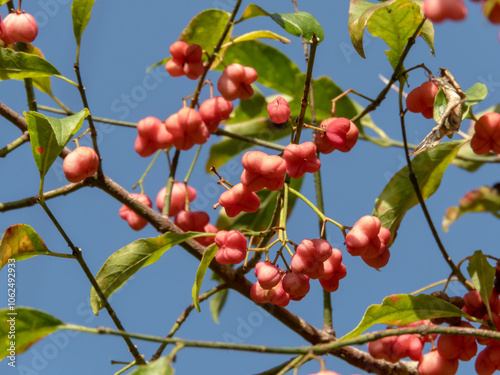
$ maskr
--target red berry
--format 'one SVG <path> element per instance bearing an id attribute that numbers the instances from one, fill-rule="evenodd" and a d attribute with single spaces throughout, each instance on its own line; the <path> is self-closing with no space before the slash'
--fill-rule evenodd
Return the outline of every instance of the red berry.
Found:
<path id="1" fill-rule="evenodd" d="M 287 122 L 291 112 L 288 103 L 285 99 L 281 97 L 277 97 L 276 99 L 271 102 L 267 104 L 267 110 L 272 122 L 279 124 Z"/>
<path id="2" fill-rule="evenodd" d="M 195 144 L 203 144 L 208 141 L 210 134 L 207 128 L 203 122 L 200 115 L 195 109 L 184 107 L 175 114 L 172 115 L 166 120 L 165 125 L 167 130 L 172 136 L 172 142 L 178 150 L 189 150 Z"/>
<path id="3" fill-rule="evenodd" d="M 475 131 L 470 144 L 473 151 L 477 154 L 485 154 L 492 150 L 495 153 L 500 154 L 500 114 L 495 112 L 490 112 L 480 117 L 473 127 Z"/>
<path id="4" fill-rule="evenodd" d="M 280 190 L 283 186 L 284 182 L 284 178 L 286 171 L 286 164 L 284 159 L 275 155 L 269 155 L 260 151 L 249 151 L 243 155 L 242 164 L 245 169 L 241 176 L 241 183 L 248 189 L 254 191 L 259 191 L 265 188 L 267 188 L 272 191 Z"/>
<path id="5" fill-rule="evenodd" d="M 233 109 L 233 105 L 231 101 L 227 101 L 222 97 L 214 97 L 214 98 L 205 100 L 201 105 L 199 109 L 199 113 L 202 119 L 210 133 L 213 133 L 217 128 L 219 124 L 222 120 L 227 120 L 230 116 Z"/>
<path id="6" fill-rule="evenodd" d="M 323 275 L 319 279 L 320 283 L 325 290 L 329 292 L 333 292 L 337 290 L 339 286 L 339 280 L 344 278 L 346 275 L 346 267 L 342 263 L 342 254 L 339 249 L 334 248 L 329 258 L 323 263 L 324 269 Z"/>
<path id="7" fill-rule="evenodd" d="M 478 354 L 476 360 L 475 365 L 475 369 L 478 375 L 492 375 L 495 371 L 500 370 L 500 347 L 497 343 L 496 345 L 489 345 Z"/>
<path id="8" fill-rule="evenodd" d="M 205 247 L 214 243 L 214 236 L 207 236 L 205 237 L 199 237 L 193 239 Z M 204 226 L 204 228 L 203 232 L 210 233 L 218 233 L 219 231 L 217 227 L 209 223 L 208 224 Z"/>
<path id="9" fill-rule="evenodd" d="M 237 63 L 233 63 L 225 68 L 225 69 L 218 81 L 217 87 L 222 96 L 227 100 L 244 99 L 249 99 L 253 94 L 253 89 L 250 85 L 257 79 L 258 75 L 254 68 L 249 67 L 245 67 Z"/>
<path id="10" fill-rule="evenodd" d="M 281 280 L 282 276 L 278 267 L 267 261 L 258 262 L 255 267 L 255 274 L 262 288 L 267 289 L 271 289 L 275 287 Z"/>
<path id="11" fill-rule="evenodd" d="M 197 79 L 202 75 L 204 68 L 202 58 L 202 50 L 200 46 L 196 44 L 190 45 L 181 41 L 176 41 L 170 47 L 170 53 L 172 54 L 172 58 L 167 63 L 165 67 L 168 73 L 173 77 L 177 77 L 185 75 L 192 80 Z"/>
<path id="12" fill-rule="evenodd" d="M 216 255 L 216 261 L 221 264 L 237 264 L 241 262 L 245 259 L 246 255 L 247 247 L 247 240 L 245 236 L 239 232 L 235 230 L 227 231 L 223 230 L 219 231 L 215 237 L 215 242 L 219 248 Z"/>
<path id="13" fill-rule="evenodd" d="M 141 217 L 127 206 L 123 205 L 119 210 L 119 214 L 121 218 L 127 221 L 129 225 L 132 229 L 137 231 L 143 229 L 147 225 L 147 221 Z M 151 208 L 152 207 L 152 203 L 148 196 L 144 194 L 140 194 L 132 193 L 131 196 L 133 197 L 144 205 Z"/>
<path id="14" fill-rule="evenodd" d="M 320 169 L 321 163 L 316 154 L 316 146 L 311 142 L 305 142 L 301 144 L 290 144 L 284 148 L 284 156 L 286 164 L 286 172 L 293 178 L 300 178 L 306 173 L 315 173 Z"/>
<path id="15" fill-rule="evenodd" d="M 280 281 L 274 288 L 270 289 L 266 289 L 262 288 L 258 281 L 252 286 L 250 293 L 251 298 L 254 302 L 259 303 L 263 303 L 270 302 L 277 305 L 282 306 L 287 306 L 290 300 L 290 297 L 284 290 Z"/>
<path id="16" fill-rule="evenodd" d="M 172 136 L 166 129 L 164 123 L 155 117 L 149 116 L 139 121 L 137 125 L 138 135 L 135 144 L 135 149 L 138 154 L 143 157 L 147 157 L 151 155 L 159 149 L 169 148 L 172 144 Z"/>
<path id="17" fill-rule="evenodd" d="M 290 267 L 292 271 L 298 274 L 303 274 L 307 275 L 310 279 L 317 279 L 323 275 L 324 271 L 324 266 L 322 261 L 319 261 L 311 257 L 303 256 L 301 254 L 295 253 L 292 258 L 291 262 Z"/>
<path id="18" fill-rule="evenodd" d="M 331 371 L 324 370 L 326 371 L 321 371 L 315 374 L 309 374 L 312 375 L 339 375 L 338 373 Z"/>
<path id="19" fill-rule="evenodd" d="M 437 84 L 435 82 L 427 81 L 420 86 L 411 91 L 408 95 L 406 99 L 406 104 L 409 111 L 415 113 L 421 113 L 425 118 L 429 119 L 433 117 L 434 102 L 438 91 L 439 91 Z"/>
<path id="20" fill-rule="evenodd" d="M 316 239 L 310 240 L 305 238 L 297 247 L 296 252 L 303 257 L 311 258 L 318 261 L 323 262 L 330 258 L 332 254 L 332 248 L 329 242 L 323 239 Z"/>
<path id="21" fill-rule="evenodd" d="M 289 272 L 283 277 L 282 281 L 282 285 L 285 292 L 289 294 L 291 299 L 296 301 L 300 300 L 309 292 L 310 288 L 309 277 L 305 275 L 298 274 L 294 272 Z"/>
<path id="22" fill-rule="evenodd" d="M 424 15 L 432 21 L 438 23 L 443 21 L 446 19 L 450 19 L 455 21 L 462 20 L 467 17 L 467 8 L 462 0 L 425 0 L 423 6 Z"/>
<path id="23" fill-rule="evenodd" d="M 177 215 L 180 211 L 185 209 L 186 197 L 186 184 L 179 182 L 175 182 L 172 187 L 169 210 L 168 216 L 173 216 Z M 156 205 L 158 210 L 162 212 L 165 202 L 166 186 L 158 192 L 156 199 Z M 191 186 L 187 186 L 187 192 L 189 203 L 195 200 L 197 193 L 195 189 Z"/>
<path id="24" fill-rule="evenodd" d="M 348 152 L 353 148 L 357 141 L 359 134 L 358 129 L 354 123 L 349 120 L 345 118 L 330 118 L 322 121 L 321 126 L 325 125 L 325 135 L 326 139 L 333 147 L 332 151 L 336 149 L 342 152 Z"/>
<path id="25" fill-rule="evenodd" d="M 448 359 L 458 359 L 462 361 L 468 361 L 477 355 L 477 346 L 476 339 L 471 336 L 463 336 L 440 334 L 437 344 L 437 350 L 442 357 Z M 462 321 L 459 327 L 474 328 L 470 323 Z"/>
<path id="26" fill-rule="evenodd" d="M 417 369 L 419 375 L 453 375 L 457 373 L 458 367 L 458 359 L 450 360 L 442 357 L 437 350 L 436 350 L 422 356 L 419 361 Z"/>
<path id="27" fill-rule="evenodd" d="M 496 2 L 492 3 L 492 2 L 488 3 L 488 6 L 486 6 L 487 2 L 483 2 L 483 11 L 485 15 L 489 20 L 491 22 L 495 24 L 500 24 L 500 3 Z"/>
<path id="28" fill-rule="evenodd" d="M 12 44 L 18 42 L 30 43 L 34 41 L 38 33 L 38 27 L 36 21 L 32 15 L 23 12 L 19 13 L 15 12 L 7 15 L 0 25 L 0 35 L 2 40 L 7 44 Z"/>
<path id="29" fill-rule="evenodd" d="M 182 210 L 175 216 L 174 221 L 175 225 L 176 225 L 185 232 L 193 231 L 196 232 L 204 232 L 205 225 L 209 224 L 209 217 L 207 213 L 203 211 L 186 211 Z"/>
<path id="30" fill-rule="evenodd" d="M 97 171 L 99 163 L 99 159 L 94 149 L 82 146 L 77 148 L 66 156 L 63 162 L 63 171 L 68 181 L 75 183 L 82 181 L 89 177 L 93 176 Z"/>
<path id="31" fill-rule="evenodd" d="M 221 194 L 219 201 L 220 205 L 225 208 L 226 213 L 229 217 L 233 217 L 237 215 L 242 211 L 250 213 L 256 212 L 260 206 L 260 200 L 258 196 L 253 192 L 245 187 L 243 184 L 239 183 L 234 186 L 229 190 Z"/>

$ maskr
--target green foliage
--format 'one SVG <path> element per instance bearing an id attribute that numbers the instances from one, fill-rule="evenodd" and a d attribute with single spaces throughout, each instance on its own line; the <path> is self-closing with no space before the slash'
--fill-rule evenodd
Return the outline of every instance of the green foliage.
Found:
<path id="1" fill-rule="evenodd" d="M 230 44 L 234 44 L 247 41 L 262 39 L 279 40 L 281 43 L 288 44 L 292 42 L 290 40 L 276 33 L 266 30 L 259 30 L 255 31 L 252 31 L 236 37 L 228 43 L 229 44 L 222 47 L 226 47 Z"/>
<path id="2" fill-rule="evenodd" d="M 60 72 L 51 64 L 46 60 L 34 54 L 22 52 L 16 52 L 11 49 L 5 48 L 0 48 L 0 80 L 15 79 L 33 78 L 53 76 L 61 76 Z"/>
<path id="3" fill-rule="evenodd" d="M 136 370 L 130 373 L 130 375 L 174 375 L 175 372 L 171 365 L 169 357 L 165 356 L 153 362 L 148 363 L 147 365 L 143 365 L 139 366 Z"/>
<path id="4" fill-rule="evenodd" d="M 489 300 L 493 288 L 495 277 L 495 268 L 491 266 L 481 250 L 476 250 L 471 258 L 470 258 L 467 270 L 476 289 L 480 295 L 487 309 L 490 319 L 493 320 Z"/>
<path id="5" fill-rule="evenodd" d="M 77 62 L 81 43 L 81 37 L 90 19 L 91 15 L 91 11 L 93 7 L 95 0 L 73 0 L 72 5 L 71 12 L 72 10 L 73 28 L 75 37 L 77 45 Z"/>
<path id="6" fill-rule="evenodd" d="M 108 298 L 117 290 L 132 276 L 142 268 L 154 263 L 169 249 L 190 239 L 207 235 L 206 233 L 190 232 L 180 234 L 172 232 L 168 232 L 164 234 L 154 238 L 136 240 L 115 252 L 107 259 L 95 277 L 97 282 L 106 298 Z M 102 302 L 93 287 L 90 294 L 91 308 L 96 315 L 104 307 L 103 300 Z"/>
<path id="7" fill-rule="evenodd" d="M 421 295 L 415 296 L 403 294 L 387 296 L 383 301 L 381 305 L 371 305 L 366 311 L 361 321 L 355 329 L 339 340 L 347 340 L 358 336 L 375 324 L 381 324 L 393 326 L 399 326 L 411 323 L 420 320 L 449 317 L 462 316 L 472 320 L 477 321 L 477 319 L 473 318 L 466 314 L 460 309 L 452 304 L 434 296 L 426 295 Z"/>
<path id="8" fill-rule="evenodd" d="M 10 329 L 9 319 L 15 319 L 15 351 L 16 355 L 23 353 L 32 345 L 41 339 L 63 327 L 65 323 L 58 319 L 42 311 L 31 308 L 15 306 L 16 315 L 8 315 L 13 312 L 8 309 L 0 310 L 0 318 L 2 322 L 0 325 L 0 349 L 2 354 L 0 360 L 6 357 L 10 352 L 10 342 L 14 340 L 9 338 L 9 327 Z"/>
<path id="9" fill-rule="evenodd" d="M 376 200 L 375 207 L 373 215 L 378 217 L 381 221 L 382 226 L 390 230 L 391 234 L 391 241 L 389 247 L 393 243 L 397 235 L 397 230 L 407 211 L 418 203 L 418 199 L 411 182 L 409 178 L 408 165 L 394 175 Z M 417 155 L 412 162 L 412 166 L 424 200 L 433 195 L 439 187 L 444 172 L 457 153 L 464 141 L 452 141 L 446 143 L 440 144 Z"/>
<path id="10" fill-rule="evenodd" d="M 408 41 L 408 38 L 412 36 L 423 19 L 421 14 L 420 5 L 421 1 L 397 0 L 389 0 L 376 4 L 363 0 L 351 0 L 349 12 L 349 19 L 348 26 L 353 46 L 361 57 L 365 58 L 363 43 L 364 28 L 367 27 L 371 34 L 384 40 L 391 49 L 385 53 L 394 69 Z M 420 33 L 431 49 L 434 54 L 433 45 L 434 34 L 433 28 L 429 21 L 426 21 Z"/>
<path id="11" fill-rule="evenodd" d="M 193 303 L 197 311 L 200 312 L 199 299 L 199 295 L 204 276 L 211 262 L 214 258 L 219 248 L 216 244 L 211 244 L 210 246 L 206 247 L 201 260 L 200 264 L 196 273 L 195 282 L 192 288 L 192 293 Z"/>
<path id="12" fill-rule="evenodd" d="M 61 119 L 46 116 L 37 112 L 32 111 L 25 113 L 25 116 L 30 136 L 32 152 L 41 177 L 42 183 L 45 175 L 55 160 L 67 144 L 80 128 L 85 118 L 90 114 L 87 108 L 73 115 Z"/>
<path id="13" fill-rule="evenodd" d="M 251 18 L 262 16 L 268 16 L 287 32 L 295 36 L 302 36 L 307 43 L 311 43 L 314 34 L 318 38 L 320 42 L 324 40 L 324 33 L 321 26 L 312 15 L 305 12 L 287 13 L 270 13 L 255 4 L 249 4 L 243 13 L 242 17 L 236 22 L 238 23 Z"/>
<path id="14" fill-rule="evenodd" d="M 47 254 L 51 253 L 47 248 L 44 242 L 39 236 L 29 225 L 23 224 L 14 224 L 5 230 L 0 241 L 0 269 L 8 263 L 9 259 L 22 260 L 38 255 Z"/>

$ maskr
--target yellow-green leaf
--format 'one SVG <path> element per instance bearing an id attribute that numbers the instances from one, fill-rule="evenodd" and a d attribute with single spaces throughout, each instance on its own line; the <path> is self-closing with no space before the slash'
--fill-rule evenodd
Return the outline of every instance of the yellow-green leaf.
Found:
<path id="1" fill-rule="evenodd" d="M 43 241 L 39 236 L 29 225 L 23 224 L 17 224 L 11 226 L 5 230 L 0 241 L 0 269 L 8 263 L 10 259 L 20 260 L 29 258 L 38 255 L 49 254 L 50 252 Z"/>
<path id="2" fill-rule="evenodd" d="M 204 277 L 205 273 L 216 254 L 218 250 L 218 246 L 214 243 L 207 247 L 204 252 L 200 264 L 196 273 L 195 282 L 192 288 L 192 295 L 193 303 L 197 311 L 200 312 L 199 299 L 199 294 Z"/>

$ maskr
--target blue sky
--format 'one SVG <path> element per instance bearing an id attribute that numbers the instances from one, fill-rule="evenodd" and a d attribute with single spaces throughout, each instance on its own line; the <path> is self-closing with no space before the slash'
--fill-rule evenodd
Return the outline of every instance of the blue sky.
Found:
<path id="1" fill-rule="evenodd" d="M 196 82 L 183 78 L 171 78 L 161 66 L 146 74 L 147 67 L 169 55 L 168 49 L 192 17 L 206 8 L 232 9 L 233 0 L 168 2 L 96 1 L 82 43 L 80 65 L 92 115 L 134 122 L 151 115 L 164 120 L 182 106 L 181 98 L 193 93 Z M 389 294 L 411 292 L 448 276 L 450 272 L 440 255 L 420 209 L 416 207 L 407 213 L 392 247 L 390 264 L 378 272 L 344 252 L 344 261 L 348 274 L 332 297 L 335 329 L 340 337 L 354 328 L 369 305 L 380 302 Z M 191 292 L 198 261 L 178 247 L 167 252 L 159 261 L 136 274 L 110 301 L 128 331 L 165 336 L 176 318 L 191 302 Z M 477 4 L 468 1 L 469 16 L 464 22 L 436 24 L 436 56 L 432 57 L 426 44 L 420 39 L 409 55 L 406 67 L 424 63 L 435 73 L 439 67 L 449 68 L 464 89 L 482 81 L 488 86 L 489 96 L 476 107 L 478 112 L 498 103 L 500 86 L 498 29 L 483 18 Z M 375 199 L 392 176 L 405 165 L 403 149 L 383 149 L 361 140 L 350 154 L 333 153 L 324 157 L 323 174 L 327 215 L 347 225 L 372 212 Z M 299 2 L 299 8 L 312 14 L 325 29 L 325 40 L 318 48 L 314 77 L 327 76 L 344 89 L 352 88 L 374 98 L 384 85 L 377 75 L 391 76 L 391 68 L 383 52 L 387 47 L 384 42 L 365 33 L 366 59 L 362 59 L 353 49 L 347 29 L 348 2 L 314 1 Z M 106 312 L 94 317 L 88 304 L 90 285 L 75 261 L 40 256 L 17 264 L 18 305 L 33 307 L 47 312 L 64 321 L 92 327 L 113 325 Z M 150 225 L 137 234 L 117 214 L 121 205 L 97 189 L 87 188 L 48 203 L 76 245 L 82 249 L 89 267 L 95 274 L 111 253 L 135 240 L 158 235 Z M 44 339 L 18 358 L 17 371 L 8 368 L 5 361 L 0 362 L 0 371 L 15 374 L 111 374 L 122 368 L 109 361 L 127 361 L 131 358 L 123 341 L 115 337 L 100 337 L 63 331 Z M 199 315 L 195 311 L 177 335 L 183 338 L 280 346 L 298 346 L 307 344 L 251 302 L 232 291 L 218 325 L 213 322 L 206 304 Z M 23 8 L 38 20 L 39 34 L 34 44 L 42 50 L 46 58 L 67 77 L 75 80 L 73 68 L 76 49 L 71 20 L 71 2 L 67 0 L 23 1 Z M 178 374 L 204 373 L 222 375 L 259 373 L 284 361 L 289 357 L 185 348 L 178 355 L 174 366 Z M 128 190 L 139 178 L 151 160 L 139 157 L 133 149 L 136 130 L 102 124 L 98 127 L 104 172 Z M 488 254 L 498 254 L 498 221 L 489 214 L 465 215 L 441 237 L 451 256 L 457 261 L 479 249 Z M 438 228 L 446 208 L 456 204 L 467 191 L 498 182 L 498 168 L 489 164 L 473 174 L 451 166 L 445 174 L 439 191 L 427 201 L 430 212 Z M 39 176 L 29 146 L 24 145 L 0 161 L 0 201 L 5 202 L 35 195 L 38 191 Z M 17 223 L 31 224 L 52 251 L 70 251 L 39 206 L 0 214 L 0 230 Z M 198 163 L 191 182 L 198 190 L 198 209 L 207 210 L 215 224 L 217 213 L 210 206 L 217 202 L 220 191 L 213 178 L 204 172 L 204 163 Z M 387 99 L 371 118 L 391 137 L 401 140 L 396 93 L 390 92 Z M 318 328 L 322 325 L 322 302 L 320 286 L 316 281 L 307 297 L 288 306 Z M 296 240 L 318 236 L 317 220 L 306 206 L 299 202 L 288 226 L 289 233 L 296 233 Z M 23 84 L 17 81 L 3 81 L 0 85 L 0 101 L 22 114 L 27 109 Z M 153 200 L 168 177 L 167 161 L 159 160 L 145 182 L 145 191 Z M 54 94 L 75 112 L 82 109 L 78 91 L 66 83 L 52 79 Z M 419 115 L 409 114 L 407 120 L 409 141 L 418 144 L 434 125 Z M 268 42 L 289 56 L 301 69 L 306 70 L 299 38 L 289 36 L 291 45 Z M 235 35 L 258 29 L 268 29 L 284 35 L 284 31 L 266 17 L 237 24 Z M 66 184 L 59 159 L 46 176 L 45 189 L 50 190 Z M 0 117 L 0 148 L 19 136 L 19 130 Z M 336 358 L 327 357 L 327 369 L 346 375 L 362 372 Z M 254 2 L 267 10 L 284 13 L 294 11 L 290 1 Z M 342 233 L 329 226 L 328 237 L 332 244 L 344 251 Z M 181 157 L 178 177 L 183 178 L 194 154 L 194 149 Z M 149 358 L 158 345 L 137 341 L 140 351 Z M 300 375 L 319 372 L 319 364 L 313 361 L 299 370 Z M 409 80 L 415 88 L 427 78 L 418 70 Z M 55 107 L 52 99 L 37 92 L 37 103 Z M 313 179 L 305 178 L 303 192 L 313 197 Z M 474 364 L 461 363 L 459 374 L 470 374 Z M 465 289 L 453 284 L 450 294 L 462 295 Z M 2 270 L 0 280 L 6 286 L 6 272 Z M 203 147 L 201 159 L 206 158 L 209 147 Z M 212 72 L 210 76 L 215 83 L 219 73 Z"/>

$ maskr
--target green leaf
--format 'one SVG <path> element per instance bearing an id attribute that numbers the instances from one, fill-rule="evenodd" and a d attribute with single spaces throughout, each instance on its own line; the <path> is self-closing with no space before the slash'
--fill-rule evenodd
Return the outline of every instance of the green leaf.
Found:
<path id="1" fill-rule="evenodd" d="M 219 325 L 219 317 L 221 312 L 225 305 L 229 291 L 230 289 L 226 288 L 219 291 L 214 295 L 210 298 L 210 309 L 212 317 L 215 323 Z M 219 284 L 223 283 L 223 279 L 214 272 L 211 278 L 213 280 L 218 280 Z"/>
<path id="2" fill-rule="evenodd" d="M 294 62 L 281 52 L 275 48 L 259 41 L 248 41 L 232 45 L 226 49 L 224 56 L 224 61 L 226 65 L 234 63 L 239 63 L 245 66 L 251 66 L 257 71 L 258 75 L 257 82 L 278 92 L 287 94 L 295 97 L 301 94 L 303 90 L 296 93 L 297 81 L 301 76 L 300 70 Z M 223 66 L 218 66 L 217 70 L 223 70 Z M 302 86 L 304 81 L 302 80 Z"/>
<path id="3" fill-rule="evenodd" d="M 493 162 L 499 158 L 495 156 L 482 155 L 480 156 L 474 153 L 470 146 L 470 142 L 463 145 L 460 149 L 452 164 L 458 167 L 473 173 L 477 170 L 487 162 L 489 161 Z"/>
<path id="4" fill-rule="evenodd" d="M 73 23 L 73 28 L 78 50 L 79 50 L 81 42 L 81 37 L 90 19 L 91 15 L 91 11 L 93 7 L 95 0 L 74 0 L 71 7 Z"/>
<path id="5" fill-rule="evenodd" d="M 418 198 L 410 181 L 409 176 L 408 167 L 406 166 L 394 175 L 376 200 L 375 207 L 373 215 L 378 217 L 381 221 L 381 225 L 391 231 L 391 241 L 389 246 L 393 243 L 397 234 L 397 230 L 407 211 L 418 203 Z M 413 170 L 420 187 L 423 198 L 425 200 L 434 194 L 437 190 L 440 184 L 444 172 L 457 153 L 464 141 L 452 141 L 440 144 L 417 155 L 412 162 Z"/>
<path id="6" fill-rule="evenodd" d="M 434 101 L 433 114 L 433 118 L 436 123 L 439 121 L 446 108 L 447 104 L 447 100 L 443 90 L 440 88 L 437 93 Z"/>
<path id="7" fill-rule="evenodd" d="M 273 123 L 268 117 L 260 117 L 249 121 L 231 125 L 227 127 L 227 130 L 234 134 L 249 137 L 264 139 L 271 142 L 282 138 L 290 133 L 290 127 L 285 127 L 281 128 Z M 209 157 L 206 164 L 206 170 L 209 171 L 211 166 L 215 166 L 215 168 L 219 168 L 228 161 L 245 150 L 253 146 L 253 145 L 247 142 L 243 143 L 239 140 L 224 136 L 219 143 L 215 144 L 211 147 Z"/>
<path id="8" fill-rule="evenodd" d="M 61 77 L 60 72 L 51 64 L 45 59 L 30 53 L 20 52 L 16 52 L 11 49 L 5 48 L 0 48 L 0 80 L 15 79 L 34 78 L 52 76 L 56 76 Z"/>
<path id="9" fill-rule="evenodd" d="M 0 5 L 4 5 L 5 4 L 9 1 L 11 0 L 0 0 Z"/>
<path id="10" fill-rule="evenodd" d="M 198 237 L 206 236 L 206 233 L 190 232 L 180 234 L 172 232 L 168 232 L 160 236 L 147 239 L 140 239 L 129 244 L 112 254 L 105 262 L 96 276 L 96 280 L 107 299 L 117 290 L 132 276 L 142 268 L 154 263 L 169 249 L 190 239 Z M 104 306 L 93 287 L 90 294 L 91 308 L 96 315 Z"/>
<path id="11" fill-rule="evenodd" d="M 226 46 L 242 42 L 250 41 L 260 39 L 268 39 L 277 40 L 281 42 L 281 43 L 288 44 L 292 42 L 288 39 L 279 35 L 279 34 L 266 30 L 259 30 L 257 31 L 252 31 L 237 37 L 233 38 Z"/>
<path id="12" fill-rule="evenodd" d="M 363 0 L 351 0 L 349 11 L 349 19 L 348 26 L 349 32 L 353 46 L 361 57 L 365 58 L 363 43 L 363 39 L 365 27 L 375 36 L 382 38 L 392 49 L 386 53 L 392 66 L 395 66 L 394 62 L 400 55 L 407 43 L 408 38 L 412 36 L 422 19 L 420 5 L 422 0 L 392 0 L 381 2 L 376 4 Z M 428 21 L 424 23 L 420 34 L 429 46 L 434 55 L 434 32 L 432 23 Z"/>
<path id="13" fill-rule="evenodd" d="M 30 137 L 32 152 L 42 179 L 49 169 L 52 164 L 67 144 L 80 128 L 84 120 L 89 114 L 88 108 L 83 110 L 73 115 L 65 117 L 60 119 L 46 116 L 37 112 L 29 112 L 25 113 L 26 120 Z"/>
<path id="14" fill-rule="evenodd" d="M 489 300 L 493 288 L 496 270 L 491 266 L 481 250 L 476 250 L 473 255 L 469 260 L 469 264 L 467 268 L 471 280 L 482 299 L 487 309 L 490 319 L 493 320 Z"/>
<path id="15" fill-rule="evenodd" d="M 257 212 L 253 213 L 245 213 L 243 212 L 234 217 L 230 218 L 226 215 L 225 211 L 221 209 L 219 213 L 219 216 L 216 227 L 226 230 L 230 230 L 234 229 L 239 230 L 243 228 L 249 229 L 255 231 L 260 231 L 266 229 L 272 219 L 279 193 L 279 191 L 273 191 L 263 190 L 255 194 L 257 194 L 262 202 Z M 296 196 L 290 193 L 288 204 L 288 216 L 290 216 L 297 200 Z M 292 179 L 290 185 L 295 190 L 300 191 L 303 181 L 303 177 L 299 179 Z"/>
<path id="16" fill-rule="evenodd" d="M 29 225 L 23 224 L 17 224 L 11 226 L 5 230 L 0 241 L 0 269 L 8 263 L 9 259 L 22 260 L 38 255 L 44 255 L 51 253 L 47 248 L 44 242 L 39 236 Z"/>
<path id="17" fill-rule="evenodd" d="M 32 345 L 46 336 L 64 327 L 65 323 L 58 319 L 42 311 L 31 308 L 15 306 L 15 312 L 8 309 L 0 310 L 0 318 L 2 322 L 0 325 L 0 350 L 2 354 L 0 357 L 1 360 L 10 354 L 10 342 L 14 341 L 9 337 L 11 322 L 15 322 L 15 355 L 23 353 Z"/>
<path id="18" fill-rule="evenodd" d="M 486 98 L 488 94 L 487 86 L 485 84 L 477 82 L 471 87 L 465 91 L 466 99 L 463 106 L 464 106 L 462 116 L 462 118 L 473 118 L 472 111 L 471 107 L 477 104 Z"/>
<path id="19" fill-rule="evenodd" d="M 311 14 L 305 12 L 287 13 L 270 13 L 255 4 L 250 4 L 245 10 L 241 18 L 236 23 L 252 18 L 262 16 L 268 16 L 287 32 L 295 36 L 303 36 L 306 43 L 311 43 L 314 34 L 319 40 L 320 43 L 324 38 L 324 32 L 321 26 Z"/>
<path id="20" fill-rule="evenodd" d="M 192 296 L 194 305 L 197 311 L 200 312 L 199 299 L 199 294 L 204 277 L 205 274 L 212 260 L 214 259 L 219 248 L 215 243 L 208 246 L 205 250 L 196 274 L 195 282 L 192 288 Z"/>
<path id="21" fill-rule="evenodd" d="M 462 310 L 450 303 L 436 297 L 422 294 L 417 296 L 413 296 L 405 294 L 387 296 L 383 301 L 381 305 L 371 305 L 366 311 L 359 325 L 351 332 L 341 338 L 340 341 L 357 337 L 369 328 L 375 324 L 381 324 L 393 326 L 400 326 L 421 320 L 445 317 L 449 317 L 462 316 L 472 320 L 477 321 L 477 319 L 473 318 L 462 312 Z"/>
<path id="22" fill-rule="evenodd" d="M 50 96 L 52 96 L 51 84 L 50 77 L 35 77 L 37 78 L 32 78 L 33 85 L 39 90 L 49 95 Z M 31 44 L 26 44 L 26 53 L 32 54 L 41 58 L 44 58 L 43 54 L 40 49 L 36 47 Z"/>
<path id="23" fill-rule="evenodd" d="M 174 375 L 175 371 L 172 367 L 168 356 L 164 356 L 152 362 L 150 362 L 146 365 L 142 365 L 138 367 L 135 371 L 131 372 L 130 375 Z"/>
<path id="24" fill-rule="evenodd" d="M 216 9 L 208 9 L 203 11 L 194 17 L 180 35 L 179 40 L 183 41 L 189 44 L 199 44 L 203 50 L 210 54 L 212 53 L 214 48 L 219 40 L 229 20 L 230 14 L 228 12 Z M 226 37 L 224 42 L 228 41 L 231 35 L 231 28 Z"/>
<path id="25" fill-rule="evenodd" d="M 240 123 L 245 121 L 249 121 L 258 117 L 265 117 L 269 116 L 267 110 L 267 105 L 268 101 L 262 94 L 260 90 L 256 87 L 254 87 L 254 94 L 251 98 L 242 100 L 241 99 L 239 104 L 233 112 L 228 120 L 224 121 L 224 124 L 235 124 Z M 227 127 L 226 130 L 231 131 L 231 127 Z"/>
<path id="26" fill-rule="evenodd" d="M 453 223 L 461 216 L 468 213 L 487 212 L 492 213 L 495 217 L 500 218 L 500 193 L 497 189 L 486 186 L 481 186 L 477 190 L 469 191 L 459 202 L 459 206 L 449 207 L 446 213 L 442 223 L 443 230 L 446 232 Z"/>
<path id="27" fill-rule="evenodd" d="M 397 0 L 393 2 L 391 1 L 383 2 L 386 6 L 377 8 L 368 20 L 366 25 L 371 34 L 384 40 L 390 48 L 386 54 L 393 68 L 395 69 L 401 57 L 409 39 L 415 32 L 417 28 L 422 21 L 422 17 L 420 7 L 411 1 L 405 0 Z"/>

